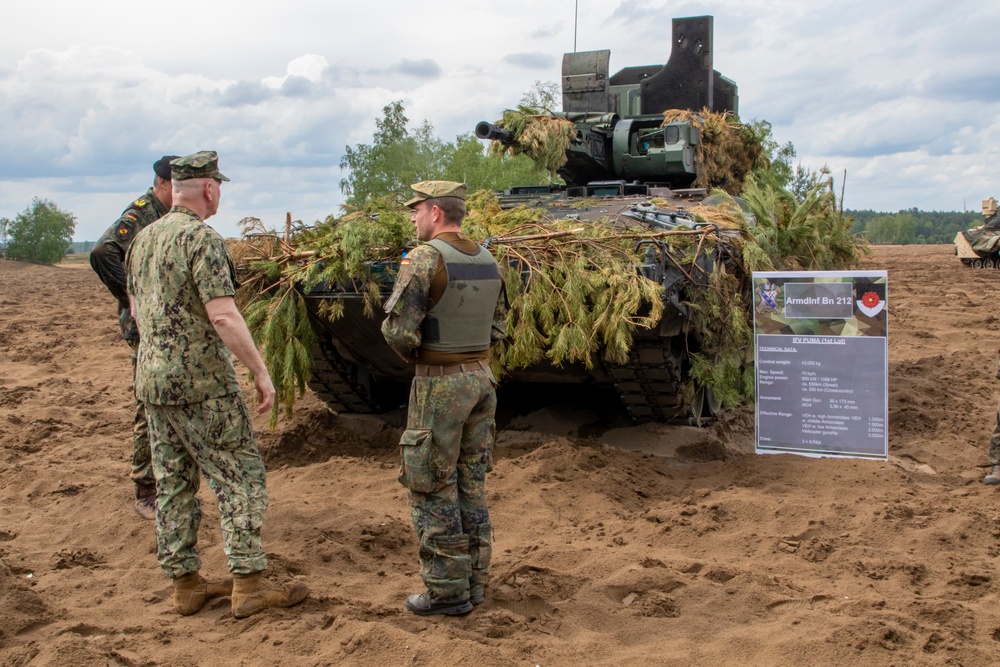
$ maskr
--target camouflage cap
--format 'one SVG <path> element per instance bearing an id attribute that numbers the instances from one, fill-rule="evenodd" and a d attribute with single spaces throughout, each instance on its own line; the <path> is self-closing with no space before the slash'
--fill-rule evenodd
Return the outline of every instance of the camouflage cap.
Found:
<path id="1" fill-rule="evenodd" d="M 418 203 L 430 199 L 442 197 L 455 197 L 464 200 L 466 195 L 466 184 L 449 181 L 422 181 L 409 186 L 418 194 L 404 203 L 405 207 L 413 208 Z"/>
<path id="2" fill-rule="evenodd" d="M 219 172 L 218 167 L 218 154 L 214 151 L 201 151 L 191 155 L 178 158 L 171 162 L 173 180 L 185 180 L 199 178 L 210 178 L 222 181 L 229 181 L 230 179 Z"/>
<path id="3" fill-rule="evenodd" d="M 156 175 L 165 180 L 171 180 L 171 162 L 181 156 L 171 155 L 165 155 L 153 163 L 153 169 Z"/>

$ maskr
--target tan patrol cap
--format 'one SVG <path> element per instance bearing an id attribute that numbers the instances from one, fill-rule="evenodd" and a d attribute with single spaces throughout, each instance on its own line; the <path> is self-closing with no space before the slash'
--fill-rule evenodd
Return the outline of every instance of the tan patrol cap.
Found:
<path id="1" fill-rule="evenodd" d="M 422 181 L 409 186 L 418 194 L 404 203 L 406 207 L 412 208 L 418 203 L 425 200 L 443 197 L 455 197 L 464 200 L 466 196 L 466 185 L 463 183 L 447 181 Z"/>

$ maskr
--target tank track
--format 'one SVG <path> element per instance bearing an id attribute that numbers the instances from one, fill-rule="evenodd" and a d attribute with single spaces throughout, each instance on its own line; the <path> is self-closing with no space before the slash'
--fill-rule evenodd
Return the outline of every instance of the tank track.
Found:
<path id="1" fill-rule="evenodd" d="M 357 413 L 371 413 L 379 411 L 379 405 L 370 394 L 370 384 L 366 382 L 362 370 L 358 366 L 347 361 L 338 353 L 328 334 L 318 332 L 318 340 L 312 351 L 312 370 L 308 385 L 334 412 Z"/>
<path id="2" fill-rule="evenodd" d="M 680 424 L 700 425 L 703 419 L 701 405 L 692 405 L 684 401 L 683 355 L 673 350 L 672 339 L 637 340 L 633 343 L 627 363 L 620 365 L 608 365 L 607 372 L 613 379 L 613 384 L 630 416 L 637 422 L 653 421 Z"/>
<path id="3" fill-rule="evenodd" d="M 991 256 L 984 258 L 977 258 L 973 259 L 965 258 L 961 260 L 965 266 L 975 269 L 986 269 L 991 270 L 996 269 L 1000 269 L 1000 256 Z"/>

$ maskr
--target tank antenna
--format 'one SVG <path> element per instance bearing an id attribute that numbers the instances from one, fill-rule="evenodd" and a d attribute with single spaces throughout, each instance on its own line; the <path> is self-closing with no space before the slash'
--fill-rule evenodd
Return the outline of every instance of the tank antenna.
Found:
<path id="1" fill-rule="evenodd" d="M 575 53 L 577 50 L 577 36 L 578 14 L 578 10 L 579 0 L 575 0 L 574 21 L 574 43 L 573 52 Z"/>

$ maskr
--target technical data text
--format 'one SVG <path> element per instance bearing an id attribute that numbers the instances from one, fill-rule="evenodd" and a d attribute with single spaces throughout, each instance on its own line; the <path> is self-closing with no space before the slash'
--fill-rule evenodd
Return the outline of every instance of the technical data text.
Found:
<path id="1" fill-rule="evenodd" d="M 757 335 L 757 450 L 765 452 L 791 452 L 818 455 L 887 458 L 887 341 L 885 337 L 765 335 Z"/>

